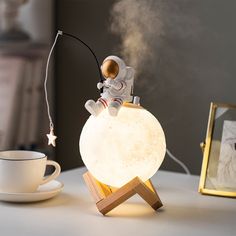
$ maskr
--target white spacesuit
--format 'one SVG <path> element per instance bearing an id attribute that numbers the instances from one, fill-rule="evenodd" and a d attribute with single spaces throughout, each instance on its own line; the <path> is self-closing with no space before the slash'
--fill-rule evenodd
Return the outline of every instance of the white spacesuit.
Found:
<path id="1" fill-rule="evenodd" d="M 98 116 L 102 110 L 108 107 L 109 114 L 112 116 L 116 116 L 124 101 L 125 102 L 132 102 L 133 98 L 132 94 L 133 90 L 134 74 L 134 69 L 126 66 L 123 60 L 116 56 L 110 56 L 104 59 L 101 70 L 105 80 L 104 82 L 99 82 L 96 87 L 99 89 L 103 88 L 103 93 L 102 91 L 101 96 L 96 102 L 92 100 L 88 100 L 85 104 L 85 108 L 94 116 Z"/>

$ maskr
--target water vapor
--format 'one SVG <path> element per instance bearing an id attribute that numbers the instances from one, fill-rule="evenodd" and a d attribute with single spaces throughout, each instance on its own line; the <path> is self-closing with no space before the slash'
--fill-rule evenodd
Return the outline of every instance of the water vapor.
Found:
<path id="1" fill-rule="evenodd" d="M 140 79 L 144 73 L 151 75 L 153 71 L 156 76 L 163 54 L 163 48 L 168 48 L 165 52 L 165 59 L 172 61 L 176 60 L 175 55 L 175 49 L 172 50 L 171 46 L 178 42 L 190 41 L 199 34 L 200 26 L 198 19 L 192 12 L 194 12 L 194 2 L 185 0 L 180 1 L 166 0 L 117 0 L 113 6 L 110 13 L 111 19 L 111 32 L 118 36 L 121 42 L 119 46 L 116 50 L 125 61 L 129 65 L 135 68 L 136 72 L 136 78 Z M 172 42 L 174 38 L 177 42 Z M 170 47 L 166 46 L 171 43 Z"/>
<path id="2" fill-rule="evenodd" d="M 140 72 L 142 65 L 147 63 L 148 61 L 152 61 L 154 56 L 152 52 L 152 44 L 149 44 L 156 38 L 156 42 L 157 44 L 163 30 L 160 9 L 156 9 L 155 5 L 153 0 L 144 1 L 142 0 L 122 0 L 116 2 L 113 7 L 111 13 L 111 31 L 116 34 L 120 36 L 121 40 L 121 44 L 119 49 L 122 56 L 129 65 L 133 67 Z"/>

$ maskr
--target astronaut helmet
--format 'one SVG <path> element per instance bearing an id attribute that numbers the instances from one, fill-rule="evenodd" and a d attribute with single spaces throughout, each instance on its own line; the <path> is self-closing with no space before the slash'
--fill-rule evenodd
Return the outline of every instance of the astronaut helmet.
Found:
<path id="1" fill-rule="evenodd" d="M 126 67 L 126 65 L 124 61 L 120 58 L 112 55 L 105 58 L 102 64 L 101 69 L 103 75 L 106 79 L 109 78 L 118 80 L 120 79 L 124 79 L 124 76 L 125 78 L 127 72 Z"/>

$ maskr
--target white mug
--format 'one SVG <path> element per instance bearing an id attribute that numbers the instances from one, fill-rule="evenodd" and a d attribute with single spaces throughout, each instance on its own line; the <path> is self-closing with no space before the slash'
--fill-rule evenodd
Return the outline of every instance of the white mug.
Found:
<path id="1" fill-rule="evenodd" d="M 18 150 L 14 151 L 0 151 L 0 192 L 15 193 L 22 193 L 35 192 L 39 185 L 44 184 L 54 179 L 59 176 L 61 169 L 59 164 L 55 161 L 47 160 L 47 156 L 43 153 L 31 151 L 21 151 Z M 47 165 L 51 165 L 55 167 L 55 170 L 50 176 L 44 177 L 45 171 Z"/>

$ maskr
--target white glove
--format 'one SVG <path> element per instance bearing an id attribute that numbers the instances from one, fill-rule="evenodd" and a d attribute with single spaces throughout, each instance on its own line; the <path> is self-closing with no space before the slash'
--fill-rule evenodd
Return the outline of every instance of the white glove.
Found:
<path id="1" fill-rule="evenodd" d="M 107 87 L 111 87 L 112 86 L 112 82 L 113 80 L 109 78 L 107 78 L 104 82 L 105 86 Z"/>
<path id="2" fill-rule="evenodd" d="M 100 83 L 97 83 L 97 88 L 100 90 L 104 85 L 102 82 L 98 82 Z"/>

